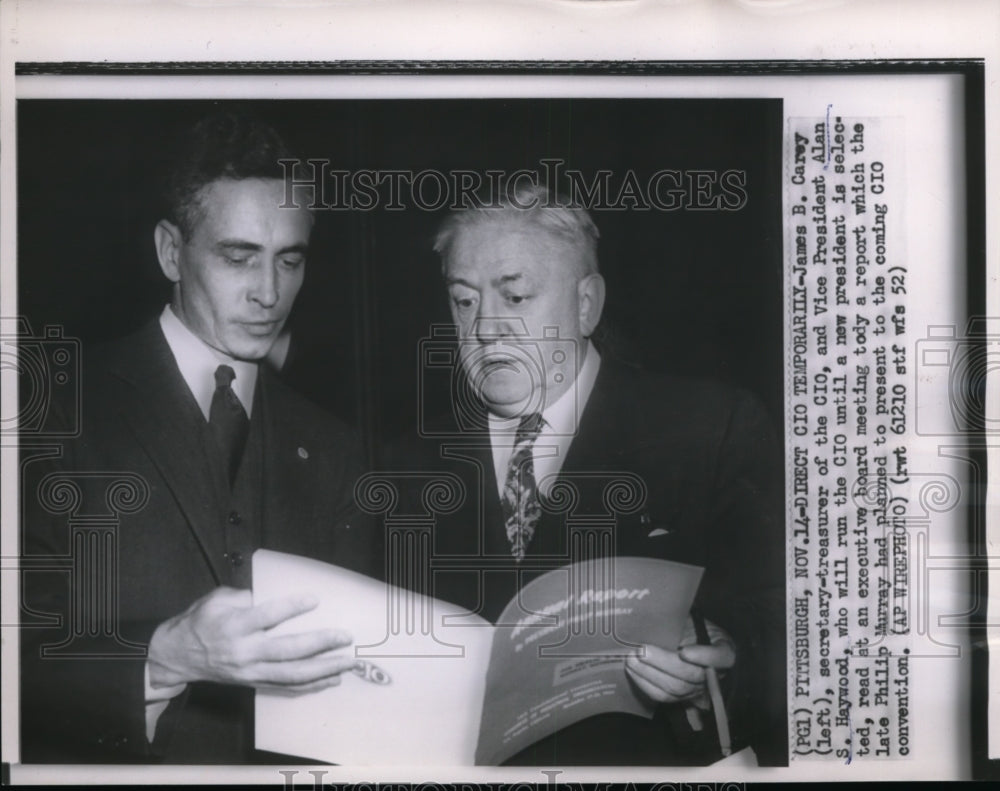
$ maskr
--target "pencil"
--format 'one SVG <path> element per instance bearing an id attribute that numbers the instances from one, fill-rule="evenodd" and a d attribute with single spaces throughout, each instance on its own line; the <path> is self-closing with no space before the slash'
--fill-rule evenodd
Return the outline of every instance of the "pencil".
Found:
<path id="1" fill-rule="evenodd" d="M 728 721 L 718 676 L 715 669 L 711 667 L 706 667 L 706 678 L 715 721 L 722 756 L 729 756 L 732 751 Z M 699 612 L 692 610 L 691 615 L 694 625 L 698 643 L 702 645 L 711 645 L 704 619 Z"/>

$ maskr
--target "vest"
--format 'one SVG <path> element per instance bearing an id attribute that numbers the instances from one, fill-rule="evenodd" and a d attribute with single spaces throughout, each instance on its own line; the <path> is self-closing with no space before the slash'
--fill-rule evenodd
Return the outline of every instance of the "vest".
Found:
<path id="1" fill-rule="evenodd" d="M 252 588 L 251 563 L 252 554 L 261 545 L 263 530 L 261 522 L 263 513 L 263 443 L 260 398 L 256 397 L 244 454 L 235 480 L 231 490 L 222 470 L 222 465 L 216 465 L 219 471 L 214 480 L 219 524 L 225 538 L 225 567 L 228 575 L 221 584 L 247 589 Z"/>
<path id="2" fill-rule="evenodd" d="M 158 722 L 156 750 L 164 752 L 167 761 L 171 762 L 171 755 L 183 755 L 189 761 L 196 763 L 218 763 L 218 756 L 246 755 L 247 761 L 261 762 L 252 756 L 254 741 L 254 693 L 251 688 L 201 682 L 190 684 L 183 694 L 183 706 L 171 705 Z M 219 583 L 235 588 L 248 589 L 252 587 L 252 554 L 260 545 L 263 533 L 261 521 L 263 512 L 263 418 L 258 385 L 244 454 L 231 491 L 222 462 L 212 465 L 216 522 L 224 537 L 224 567 L 226 575 Z M 184 725 L 185 716 L 196 711 L 202 723 L 197 741 L 187 736 Z M 207 423 L 202 421 L 199 427 L 205 454 L 214 454 Z M 169 739 L 160 740 L 160 733 L 170 733 Z M 207 728 L 211 728 L 212 734 L 207 736 Z"/>

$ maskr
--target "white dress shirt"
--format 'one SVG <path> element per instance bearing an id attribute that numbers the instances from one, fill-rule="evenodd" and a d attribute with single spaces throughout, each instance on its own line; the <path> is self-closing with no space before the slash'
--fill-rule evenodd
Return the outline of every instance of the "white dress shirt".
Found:
<path id="1" fill-rule="evenodd" d="M 547 494 L 562 466 L 578 427 L 579 419 L 594 387 L 600 366 L 600 356 L 592 343 L 588 340 L 583 364 L 578 374 L 567 390 L 550 406 L 546 406 L 541 413 L 544 423 L 533 447 L 533 460 L 535 476 L 540 492 L 543 496 Z M 513 451 L 515 437 L 520 418 L 504 418 L 488 415 L 490 438 L 498 493 L 502 497 L 509 461 Z"/>
<path id="2" fill-rule="evenodd" d="M 214 376 L 219 364 L 229 365 L 236 374 L 231 386 L 250 417 L 257 378 L 257 364 L 235 359 L 209 346 L 182 323 L 168 304 L 160 315 L 160 326 L 183 377 L 206 419 L 209 419 L 211 403 L 216 387 Z"/>
<path id="3" fill-rule="evenodd" d="M 186 327 L 167 304 L 160 316 L 159 322 L 168 345 L 176 361 L 182 376 L 207 421 L 209 417 L 212 399 L 216 388 L 215 371 L 220 364 L 231 365 L 236 375 L 231 386 L 249 417 L 251 413 L 257 377 L 257 364 L 235 359 L 209 346 Z M 146 713 L 146 734 L 149 741 L 153 740 L 157 721 L 172 699 L 184 691 L 186 684 L 160 688 L 152 688 L 149 677 L 149 666 L 147 661 L 144 674 Z"/>

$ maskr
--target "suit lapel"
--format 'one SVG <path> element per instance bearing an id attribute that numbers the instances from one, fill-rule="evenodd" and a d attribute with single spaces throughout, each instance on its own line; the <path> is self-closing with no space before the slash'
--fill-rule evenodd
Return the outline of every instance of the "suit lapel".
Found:
<path id="1" fill-rule="evenodd" d="M 576 486 L 579 496 L 575 509 L 579 517 L 595 517 L 607 514 L 608 505 L 604 496 L 605 487 L 616 477 L 626 474 L 634 474 L 637 423 L 634 408 L 625 403 L 627 395 L 631 390 L 628 373 L 613 362 L 604 359 L 593 389 L 580 417 L 577 433 L 570 445 L 558 475 L 558 481 Z M 638 525 L 648 518 L 648 505 L 629 515 L 615 515 L 614 542 L 617 552 L 635 549 Z M 565 515 L 555 520 L 546 520 L 539 528 L 561 531 L 562 543 L 557 540 L 559 536 L 548 537 L 548 544 L 555 551 L 568 551 Z"/>
<path id="2" fill-rule="evenodd" d="M 587 402 L 580 417 L 577 433 L 570 446 L 560 471 L 616 469 L 620 466 L 621 448 L 628 443 L 623 417 L 627 408 L 619 404 L 619 394 L 627 389 L 620 380 L 616 367 L 612 361 L 604 359 Z"/>
<path id="3" fill-rule="evenodd" d="M 490 531 L 497 523 L 500 508 L 496 488 L 491 451 L 488 437 L 480 437 L 473 441 L 443 441 L 440 446 L 440 458 L 434 461 L 429 471 L 442 470 L 451 471 L 458 475 L 465 488 L 465 500 L 456 512 L 437 518 L 432 550 L 437 554 L 452 555 L 459 554 L 476 556 L 488 551 Z"/>
<path id="4" fill-rule="evenodd" d="M 462 426 L 456 423 L 449 426 L 454 438 L 441 441 L 438 446 L 439 459 L 433 461 L 433 469 L 452 470 L 461 478 L 466 488 L 465 502 L 455 513 L 438 519 L 433 544 L 435 553 L 474 555 L 495 553 L 495 532 L 503 533 L 503 521 L 497 489 L 487 414 L 482 404 L 475 402 L 466 405 Z"/>
<path id="5" fill-rule="evenodd" d="M 590 398 L 582 416 L 577 436 L 571 445 L 561 473 L 577 471 L 605 471 L 609 478 L 600 479 L 603 485 L 616 471 L 638 476 L 646 488 L 644 504 L 639 508 L 616 516 L 615 544 L 618 554 L 663 557 L 679 556 L 679 548 L 686 538 L 678 517 L 677 493 L 681 483 L 667 485 L 675 465 L 669 450 L 673 445 L 664 428 L 664 411 L 655 422 L 646 422 L 642 413 L 637 413 L 630 396 L 635 391 L 637 375 L 633 370 L 611 361 L 602 361 L 602 366 Z M 587 495 L 585 508 L 598 513 L 604 508 L 601 488 L 596 486 Z"/>
<path id="6" fill-rule="evenodd" d="M 157 322 L 152 322 L 137 335 L 134 343 L 122 347 L 122 352 L 110 367 L 111 373 L 122 381 L 121 411 L 123 419 L 160 473 L 199 544 L 217 581 L 226 579 L 223 566 L 224 538 L 217 522 L 218 507 L 215 481 L 218 471 L 211 462 L 198 425 L 204 418 L 180 371 Z"/>
<path id="7" fill-rule="evenodd" d="M 295 548 L 286 546 L 285 542 L 302 531 L 304 525 L 296 524 L 298 515 L 284 513 L 283 498 L 277 496 L 277 492 L 294 493 L 301 481 L 298 471 L 284 452 L 285 443 L 297 439 L 297 410 L 285 406 L 280 388 L 273 387 L 270 374 L 263 366 L 259 371 L 255 409 L 261 421 L 262 454 L 261 521 L 262 529 L 261 546 L 289 551 Z M 279 413 L 282 417 L 283 423 L 280 430 L 276 423 Z"/>
<path id="8" fill-rule="evenodd" d="M 332 474 L 325 466 L 320 473 L 316 471 L 318 448 L 314 447 L 315 427 L 301 416 L 301 409 L 289 390 L 269 369 L 260 366 L 253 414 L 260 419 L 262 454 L 260 505 L 262 532 L 260 546 L 280 551 L 329 558 L 330 547 L 334 544 L 337 519 L 343 515 L 335 512 L 335 498 L 326 496 L 325 485 L 335 490 L 344 483 L 340 480 L 324 480 L 322 476 Z"/>

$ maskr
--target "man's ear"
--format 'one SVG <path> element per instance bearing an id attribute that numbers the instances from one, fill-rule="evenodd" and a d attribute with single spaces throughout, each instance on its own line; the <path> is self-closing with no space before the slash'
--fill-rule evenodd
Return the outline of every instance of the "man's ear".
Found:
<path id="1" fill-rule="evenodd" d="M 597 326 L 602 314 L 605 297 L 605 284 L 602 276 L 595 273 L 584 277 L 578 283 L 579 322 L 582 336 L 590 338 Z"/>
<path id="2" fill-rule="evenodd" d="M 180 273 L 178 261 L 183 238 L 180 230 L 176 225 L 164 219 L 159 222 L 154 231 L 154 242 L 160 267 L 164 274 L 171 282 L 176 283 L 180 280 Z"/>

